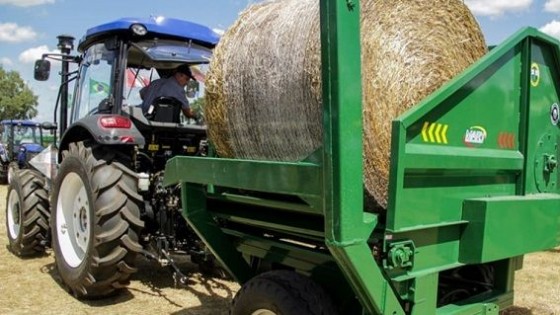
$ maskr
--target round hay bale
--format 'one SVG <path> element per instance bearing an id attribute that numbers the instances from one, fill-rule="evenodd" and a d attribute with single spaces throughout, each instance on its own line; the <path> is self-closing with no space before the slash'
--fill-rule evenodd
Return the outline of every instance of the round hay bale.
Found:
<path id="1" fill-rule="evenodd" d="M 302 160 L 322 145 L 321 67 L 320 63 L 319 2 L 315 0 L 279 0 L 259 3 L 250 7 L 242 13 L 236 22 L 224 35 L 216 49 L 207 80 L 207 101 L 205 109 L 210 138 L 221 157 L 286 161 Z M 362 74 L 364 138 L 364 184 L 368 192 L 383 209 L 387 206 L 387 193 L 390 156 L 391 121 L 424 98 L 486 53 L 486 47 L 481 30 L 468 8 L 459 0 L 390 1 L 382 0 L 361 0 Z"/>

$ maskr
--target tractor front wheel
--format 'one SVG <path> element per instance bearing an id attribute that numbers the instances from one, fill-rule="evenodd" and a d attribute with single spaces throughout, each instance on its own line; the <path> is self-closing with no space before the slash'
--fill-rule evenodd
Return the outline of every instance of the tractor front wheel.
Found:
<path id="1" fill-rule="evenodd" d="M 83 142 L 69 144 L 69 149 L 63 152 L 63 158 L 53 191 L 52 206 L 52 235 L 56 264 L 64 283 L 77 298 L 95 298 L 109 295 L 119 288 L 126 286 L 130 277 L 136 270 L 134 266 L 136 255 L 142 248 L 139 242 L 139 233 L 144 224 L 139 218 L 142 198 L 137 192 L 137 179 L 134 173 L 117 161 L 113 152 L 100 147 L 94 148 L 86 147 Z"/>
<path id="2" fill-rule="evenodd" d="M 10 250 L 18 256 L 28 256 L 44 253 L 47 242 L 47 235 L 49 228 L 49 208 L 48 193 L 45 187 L 45 179 L 39 172 L 32 170 L 24 170 L 19 173 L 20 176 L 12 178 L 8 190 L 6 212 L 6 224 Z"/>

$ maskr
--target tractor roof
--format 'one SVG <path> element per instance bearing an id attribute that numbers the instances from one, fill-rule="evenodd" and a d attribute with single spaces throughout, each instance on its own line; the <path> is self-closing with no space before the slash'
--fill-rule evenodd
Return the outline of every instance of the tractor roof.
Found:
<path id="1" fill-rule="evenodd" d="M 136 24 L 144 25 L 148 33 L 144 37 L 173 38 L 187 41 L 192 40 L 193 42 L 205 47 L 212 48 L 217 44 L 220 38 L 218 34 L 208 27 L 199 24 L 177 19 L 152 16 L 148 18 L 124 18 L 97 26 L 89 29 L 79 42 L 78 49 L 81 53 L 93 42 L 103 38 L 119 34 L 132 36 L 131 27 Z"/>
<path id="2" fill-rule="evenodd" d="M 0 124 L 5 125 L 13 125 L 30 126 L 28 127 L 36 126 L 40 126 L 40 123 L 34 121 L 28 120 L 2 120 L 0 123 Z"/>

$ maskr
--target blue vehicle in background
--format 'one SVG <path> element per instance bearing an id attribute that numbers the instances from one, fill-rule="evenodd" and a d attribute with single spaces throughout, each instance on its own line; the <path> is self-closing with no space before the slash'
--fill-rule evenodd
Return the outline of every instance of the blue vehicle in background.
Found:
<path id="1" fill-rule="evenodd" d="M 9 182 L 17 169 L 23 169 L 28 167 L 28 162 L 45 148 L 43 129 L 54 129 L 54 125 L 47 123 L 42 124 L 31 120 L 4 120 L 0 122 L 0 129 L 1 133 L 0 140 L 0 160 L 1 164 L 0 175 L 0 183 L 5 184 Z"/>

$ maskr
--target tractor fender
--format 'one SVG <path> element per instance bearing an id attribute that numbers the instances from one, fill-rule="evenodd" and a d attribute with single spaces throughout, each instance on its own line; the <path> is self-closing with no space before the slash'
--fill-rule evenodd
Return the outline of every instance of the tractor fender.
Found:
<path id="1" fill-rule="evenodd" d="M 61 138 L 58 154 L 58 161 L 61 162 L 61 152 L 68 149 L 69 143 L 77 142 L 86 140 L 90 140 L 101 145 L 112 146 L 120 146 L 127 145 L 144 147 L 145 139 L 131 121 L 129 128 L 111 128 L 103 127 L 100 119 L 113 116 L 123 118 L 129 120 L 127 117 L 118 115 L 93 115 L 85 117 L 69 126 Z"/>

